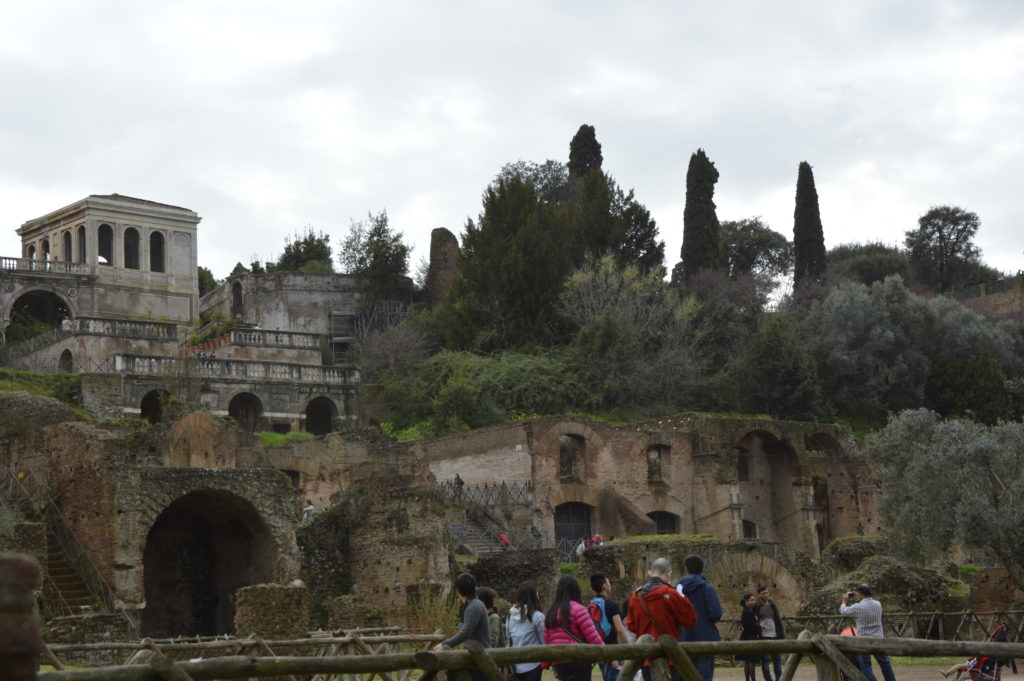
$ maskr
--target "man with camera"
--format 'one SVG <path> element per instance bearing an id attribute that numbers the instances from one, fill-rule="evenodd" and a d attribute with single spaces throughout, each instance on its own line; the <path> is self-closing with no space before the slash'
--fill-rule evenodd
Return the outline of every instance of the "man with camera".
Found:
<path id="1" fill-rule="evenodd" d="M 867 585 L 863 584 L 844 594 L 839 610 L 841 615 L 854 618 L 858 636 L 883 638 L 882 617 L 882 608 L 880 603 L 872 597 L 871 589 Z M 895 681 L 895 675 L 888 655 L 877 652 L 874 656 L 881 670 L 885 681 Z M 873 673 L 870 660 L 870 655 L 856 655 L 856 660 L 860 669 L 868 681 L 878 681 Z"/>

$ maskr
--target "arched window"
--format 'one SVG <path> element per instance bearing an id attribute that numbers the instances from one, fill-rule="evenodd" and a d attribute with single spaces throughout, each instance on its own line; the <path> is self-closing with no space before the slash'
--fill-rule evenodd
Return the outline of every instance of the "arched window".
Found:
<path id="1" fill-rule="evenodd" d="M 61 253 L 63 262 L 69 263 L 72 262 L 73 251 L 72 244 L 72 237 L 70 231 L 65 231 L 62 236 L 62 253 Z"/>
<path id="2" fill-rule="evenodd" d="M 241 283 L 237 281 L 232 283 L 232 289 L 231 316 L 235 319 L 240 319 L 244 316 L 243 299 L 243 292 Z"/>
<path id="3" fill-rule="evenodd" d="M 123 237 L 124 245 L 124 267 L 127 269 L 139 269 L 140 265 L 139 258 L 139 246 L 140 242 L 139 233 L 135 228 L 130 227 L 125 229 Z"/>
<path id="4" fill-rule="evenodd" d="M 755 522 L 748 520 L 743 520 L 742 523 L 743 539 L 756 539 L 758 536 L 758 529 Z"/>
<path id="5" fill-rule="evenodd" d="M 36 256 L 36 248 L 34 245 L 30 245 L 27 250 L 27 259 L 34 260 Z"/>
<path id="6" fill-rule="evenodd" d="M 158 231 L 153 231 L 150 236 L 150 271 L 155 272 L 165 272 L 165 242 L 164 235 Z"/>
<path id="7" fill-rule="evenodd" d="M 49 261 L 51 256 L 50 255 L 50 245 L 48 239 L 43 239 L 41 246 L 41 250 L 40 259 L 44 261 Z"/>
<path id="8" fill-rule="evenodd" d="M 110 224 L 99 224 L 97 235 L 98 237 L 98 252 L 99 264 L 104 265 L 113 265 L 113 230 Z"/>
<path id="9" fill-rule="evenodd" d="M 87 258 L 86 245 L 86 230 L 84 224 L 77 227 L 77 262 L 81 263 L 85 263 Z"/>

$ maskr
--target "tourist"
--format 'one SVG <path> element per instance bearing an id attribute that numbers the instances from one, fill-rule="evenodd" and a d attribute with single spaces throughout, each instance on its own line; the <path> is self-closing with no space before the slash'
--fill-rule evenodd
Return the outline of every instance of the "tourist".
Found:
<path id="1" fill-rule="evenodd" d="M 468 573 L 461 573 L 456 579 L 456 592 L 461 601 L 459 630 L 456 634 L 436 645 L 433 650 L 439 651 L 456 646 L 470 639 L 478 641 L 485 648 L 490 648 L 490 635 L 487 610 L 484 605 L 476 596 L 476 579 Z M 471 674 L 473 681 L 486 681 L 487 677 L 482 671 L 474 669 Z"/>
<path id="2" fill-rule="evenodd" d="M 688 573 L 677 582 L 677 590 L 689 599 L 697 613 L 697 623 L 690 628 L 680 629 L 680 640 L 688 642 L 697 641 L 717 641 L 721 640 L 716 624 L 721 618 L 723 613 L 717 593 L 714 588 L 702 575 L 705 563 L 702 557 L 696 554 L 689 554 L 684 559 L 684 567 Z M 715 660 L 713 655 L 707 656 L 694 656 L 693 661 L 704 681 L 713 681 Z"/>
<path id="3" fill-rule="evenodd" d="M 506 533 L 503 532 L 498 535 L 498 539 L 501 546 L 502 550 L 508 550 L 511 545 L 511 541 Z"/>
<path id="4" fill-rule="evenodd" d="M 856 625 L 858 637 L 868 637 L 883 638 L 882 615 L 882 606 L 878 601 L 872 598 L 872 592 L 868 585 L 863 584 L 844 594 L 839 610 L 841 615 L 854 618 Z M 895 675 L 888 655 L 877 652 L 874 656 L 882 672 L 885 681 L 895 681 Z M 857 662 L 864 676 L 870 681 L 877 681 L 871 666 L 870 655 L 864 654 L 857 656 Z M 853 604 L 848 603 L 852 600 Z"/>
<path id="5" fill-rule="evenodd" d="M 490 636 L 491 648 L 503 647 L 504 641 L 501 620 L 495 608 L 496 593 L 491 587 L 478 587 L 476 591 L 477 598 L 482 602 L 488 613 L 488 625 Z"/>
<path id="6" fill-rule="evenodd" d="M 761 638 L 761 629 L 755 609 L 758 601 L 756 596 L 751 593 L 745 593 L 741 599 L 740 634 L 739 640 L 756 640 Z M 744 681 L 756 681 L 756 666 L 761 660 L 763 656 L 755 654 L 737 655 L 735 660 L 744 662 Z"/>
<path id="7" fill-rule="evenodd" d="M 755 609 L 758 617 L 762 638 L 768 640 L 785 638 L 784 629 L 779 611 L 774 601 L 770 599 L 768 586 L 758 585 L 757 590 L 758 602 Z M 779 681 L 782 673 L 781 654 L 776 653 L 762 655 L 761 663 L 764 681 L 773 681 L 770 671 L 769 662 L 774 670 L 774 681 Z"/>
<path id="8" fill-rule="evenodd" d="M 460 501 L 462 500 L 464 484 L 465 484 L 458 473 L 456 473 L 453 482 L 454 491 L 455 491 L 456 500 Z"/>
<path id="9" fill-rule="evenodd" d="M 544 643 L 544 626 L 545 616 L 540 610 L 539 597 L 536 589 L 532 582 L 527 581 L 521 584 L 516 592 L 514 605 L 510 608 L 506 629 L 510 647 L 518 647 L 540 645 Z M 514 664 L 514 671 L 518 681 L 541 681 L 542 669 L 540 662 L 526 662 Z"/>
<path id="10" fill-rule="evenodd" d="M 306 523 L 310 522 L 314 514 L 315 508 L 311 500 L 307 499 L 306 505 L 303 509 L 302 516 L 302 522 Z"/>
<path id="11" fill-rule="evenodd" d="M 610 598 L 611 583 L 607 576 L 601 573 L 595 573 L 591 575 L 590 582 L 594 596 L 590 602 L 591 619 L 594 620 L 594 607 L 598 608 L 600 615 L 598 633 L 603 637 L 605 644 L 629 644 L 629 638 L 622 621 L 622 612 L 618 603 Z M 616 681 L 622 665 L 615 661 L 602 661 L 598 663 L 601 672 L 603 681 Z"/>
<path id="12" fill-rule="evenodd" d="M 627 619 L 628 627 L 637 637 L 647 634 L 658 640 L 663 636 L 668 636 L 677 640 L 680 629 L 694 626 L 697 620 L 697 614 L 692 604 L 670 586 L 672 571 L 671 563 L 666 558 L 662 557 L 653 561 L 648 572 L 649 580 L 634 591 L 627 604 Z M 649 663 L 645 662 L 641 671 L 645 681 L 651 681 Z M 672 681 L 681 681 L 679 671 L 671 665 Z"/>
<path id="13" fill-rule="evenodd" d="M 546 644 L 559 644 L 588 643 L 603 646 L 604 642 L 597 632 L 587 609 L 582 603 L 582 593 L 578 582 L 572 575 L 563 575 L 558 583 L 553 604 L 546 614 L 544 636 Z M 590 681 L 591 662 L 566 662 L 552 664 L 556 677 L 561 681 Z"/>

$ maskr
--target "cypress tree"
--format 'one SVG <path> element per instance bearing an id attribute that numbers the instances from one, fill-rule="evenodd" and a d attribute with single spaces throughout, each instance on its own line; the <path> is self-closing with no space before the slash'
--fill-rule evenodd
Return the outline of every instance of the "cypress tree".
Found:
<path id="1" fill-rule="evenodd" d="M 595 169 L 600 169 L 603 161 L 600 144 L 596 138 L 595 127 L 583 123 L 571 140 L 568 165 L 568 169 L 571 177 L 582 178 Z"/>
<path id="2" fill-rule="evenodd" d="M 806 161 L 802 161 L 799 166 L 794 219 L 794 288 L 798 288 L 803 284 L 819 282 L 826 269 L 827 262 L 818 199 L 811 166 Z"/>
<path id="3" fill-rule="evenodd" d="M 718 269 L 720 264 L 719 249 L 719 224 L 713 199 L 714 187 L 719 177 L 719 173 L 702 148 L 691 156 L 687 172 L 683 240 L 681 251 L 681 271 L 684 281 L 690 280 L 694 274 L 705 269 Z"/>

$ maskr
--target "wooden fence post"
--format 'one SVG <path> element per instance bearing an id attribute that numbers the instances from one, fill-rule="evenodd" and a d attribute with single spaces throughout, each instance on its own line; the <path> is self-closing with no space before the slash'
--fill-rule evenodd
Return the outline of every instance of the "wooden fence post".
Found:
<path id="1" fill-rule="evenodd" d="M 35 558 L 24 554 L 5 553 L 0 555 L 0 681 L 35 681 L 38 665 L 38 656 L 42 648 L 39 616 L 35 609 L 34 589 L 38 588 L 40 572 L 39 564 Z"/>
<path id="2" fill-rule="evenodd" d="M 799 664 L 802 658 L 802 654 L 798 653 L 792 653 L 787 658 L 779 681 L 792 681 Z M 807 630 L 803 630 L 798 636 L 798 640 L 805 640 L 811 638 L 812 634 Z"/>

